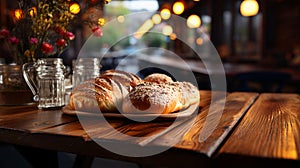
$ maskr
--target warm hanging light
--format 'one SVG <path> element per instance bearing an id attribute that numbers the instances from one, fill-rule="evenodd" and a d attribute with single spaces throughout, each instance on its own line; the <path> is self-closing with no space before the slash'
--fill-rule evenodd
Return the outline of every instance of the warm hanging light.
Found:
<path id="1" fill-rule="evenodd" d="M 161 16 L 159 14 L 155 14 L 152 16 L 152 20 L 154 24 L 160 24 L 161 22 Z"/>
<path id="2" fill-rule="evenodd" d="M 14 11 L 14 15 L 16 19 L 17 20 L 18 20 L 22 19 L 24 15 L 22 10 L 21 9 L 17 9 Z"/>
<path id="3" fill-rule="evenodd" d="M 178 15 L 182 14 L 184 12 L 185 8 L 184 3 L 180 1 L 176 2 L 173 4 L 173 12 Z"/>
<path id="4" fill-rule="evenodd" d="M 111 0 L 105 0 L 103 1 L 107 4 L 111 2 Z"/>
<path id="5" fill-rule="evenodd" d="M 176 40 L 177 36 L 175 33 L 172 33 L 170 36 L 170 40 Z"/>
<path id="6" fill-rule="evenodd" d="M 36 7 L 32 7 L 31 9 L 30 7 L 29 14 L 32 18 L 35 14 L 36 16 L 37 11 Z"/>
<path id="7" fill-rule="evenodd" d="M 104 25 L 106 22 L 104 18 L 99 18 L 98 21 L 98 25 L 103 26 L 104 26 Z"/>
<path id="8" fill-rule="evenodd" d="M 201 23 L 201 20 L 199 16 L 194 14 L 192 15 L 190 15 L 187 20 L 187 26 L 190 28 L 196 28 L 200 27 Z"/>
<path id="9" fill-rule="evenodd" d="M 160 14 L 162 19 L 167 20 L 171 17 L 171 13 L 169 9 L 165 8 L 161 10 Z"/>
<path id="10" fill-rule="evenodd" d="M 202 45 L 204 41 L 203 42 L 203 38 L 199 37 L 196 39 L 196 44 L 200 46 L 201 45 Z"/>
<path id="11" fill-rule="evenodd" d="M 78 14 L 79 13 L 81 9 L 79 3 L 75 2 L 71 3 L 69 7 L 69 11 L 73 14 Z"/>
<path id="12" fill-rule="evenodd" d="M 245 0 L 241 3 L 240 7 L 240 11 L 243 16 L 254 16 L 258 13 L 259 9 L 259 6 L 257 1 L 255 0 Z"/>

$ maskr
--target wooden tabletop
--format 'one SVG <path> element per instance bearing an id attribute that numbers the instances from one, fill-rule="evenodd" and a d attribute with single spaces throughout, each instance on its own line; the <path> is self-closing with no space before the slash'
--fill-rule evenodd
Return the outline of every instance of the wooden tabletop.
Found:
<path id="1" fill-rule="evenodd" d="M 0 106 L 0 142 L 47 150 L 65 152 L 94 157 L 101 157 L 128 161 L 148 166 L 185 167 L 197 166 L 208 167 L 246 167 L 276 165 L 300 166 L 300 96 L 296 94 L 261 94 L 245 92 L 236 92 L 230 93 L 206 91 L 202 90 L 200 94 L 200 102 L 198 110 L 193 118 L 185 118 L 177 120 L 160 120 L 148 122 L 136 122 L 121 118 L 108 118 L 104 120 L 99 120 L 92 117 L 79 117 L 65 114 L 60 110 L 39 110 L 34 106 Z M 105 144 L 111 144 L 118 146 L 144 150 L 165 147 L 170 149 L 152 156 L 138 157 L 123 156 L 110 151 L 99 145 L 98 140 Z M 114 132 L 114 129 L 129 136 L 138 138 L 125 138 Z M 85 118 L 88 122 L 83 125 Z M 106 126 L 108 121 L 110 127 Z"/>

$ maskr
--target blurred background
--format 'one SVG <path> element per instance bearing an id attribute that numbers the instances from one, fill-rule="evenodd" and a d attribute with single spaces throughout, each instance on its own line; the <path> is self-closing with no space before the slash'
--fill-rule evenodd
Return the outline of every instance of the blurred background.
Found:
<path id="1" fill-rule="evenodd" d="M 208 58 L 210 53 L 205 50 L 207 41 L 211 42 L 216 49 L 224 65 L 229 91 L 245 90 L 262 92 L 262 85 L 252 90 L 246 87 L 244 81 L 254 77 L 256 79 L 264 79 L 265 88 L 271 87 L 270 81 L 266 81 L 266 75 L 273 79 L 272 83 L 281 82 L 280 89 L 272 90 L 272 92 L 299 92 L 298 85 L 300 81 L 299 73 L 300 59 L 300 1 L 296 0 L 112 0 L 100 10 L 99 9 L 84 11 L 80 13 L 94 12 L 95 17 L 103 18 L 105 23 L 115 20 L 120 23 L 124 22 L 124 16 L 139 12 L 149 12 L 151 15 L 136 15 L 131 21 L 127 21 L 120 27 L 110 27 L 106 31 L 105 26 L 103 31 L 110 34 L 93 41 L 93 47 L 99 50 L 89 55 L 98 57 L 100 53 L 107 53 L 101 63 L 103 70 L 114 68 L 123 63 L 125 69 L 134 68 L 134 64 L 144 63 L 157 65 L 172 66 L 172 60 L 157 59 L 156 56 L 165 54 L 163 50 L 143 53 L 136 51 L 142 48 L 149 47 L 161 48 L 173 52 L 188 62 L 193 64 L 192 68 L 200 85 L 200 89 L 210 89 L 210 82 L 205 68 L 194 51 L 200 52 Z M 76 59 L 80 50 L 92 32 L 86 25 L 75 23 L 73 27 L 76 37 L 69 48 L 63 53 L 64 63 L 72 68 L 72 61 Z M 5 0 L 0 2 L 0 27 L 12 27 L 16 20 L 17 0 Z M 168 25 L 169 14 L 177 15 L 188 20 L 193 24 L 187 29 L 178 29 L 179 25 Z M 119 36 L 136 30 L 142 30 L 146 32 L 139 36 L 130 36 L 118 41 Z M 2 62 L 11 62 L 9 54 L 2 49 L 0 56 Z M 179 34 L 183 34 L 187 44 L 175 37 Z M 127 62 L 121 61 L 124 57 L 129 55 L 134 56 L 132 60 L 127 59 Z M 159 30 L 162 34 L 146 33 L 154 29 Z M 85 0 L 73 1 L 69 0 L 84 6 Z M 263 71 L 263 73 L 249 74 L 241 74 L 256 71 Z M 111 47 L 113 41 L 119 42 Z M 136 55 L 142 56 L 140 60 Z"/>

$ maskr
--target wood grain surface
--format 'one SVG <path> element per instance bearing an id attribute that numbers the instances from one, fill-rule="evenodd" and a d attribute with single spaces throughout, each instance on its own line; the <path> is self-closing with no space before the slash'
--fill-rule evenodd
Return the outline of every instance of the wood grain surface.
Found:
<path id="1" fill-rule="evenodd" d="M 19 113 L 15 112 L 10 115 L 6 115 L 5 117 L 0 120 L 0 128 L 16 130 L 20 130 L 28 132 L 34 132 L 38 131 L 42 129 L 48 128 L 56 126 L 75 121 L 78 119 L 73 117 L 63 115 L 61 111 L 59 110 L 41 110 L 33 109 L 35 110 L 20 112 L 19 110 Z"/>
<path id="2" fill-rule="evenodd" d="M 14 118 L 14 117 L 23 115 L 27 113 L 35 113 L 35 110 L 37 110 L 37 105 L 29 105 L 27 106 L 0 106 L 0 121 L 1 119 L 10 118 Z"/>
<path id="3" fill-rule="evenodd" d="M 261 164 L 260 159 L 268 160 L 275 165 L 279 164 L 286 165 L 285 159 L 296 161 L 296 168 L 300 164 L 300 94 L 262 94 L 243 92 L 226 93 L 222 92 L 200 91 L 200 99 L 199 110 L 196 116 L 185 120 L 178 120 L 156 121 L 143 123 L 120 118 L 112 119 L 102 119 L 96 118 L 71 116 L 63 114 L 61 110 L 39 110 L 34 106 L 0 106 L 0 142 L 9 143 L 15 145 L 21 145 L 49 150 L 67 152 L 83 155 L 87 155 L 138 162 L 142 164 L 172 166 L 181 166 L 205 163 L 209 167 L 235 167 L 231 164 L 236 162 L 236 167 L 244 166 L 253 167 L 253 163 Z M 140 148 L 171 147 L 169 150 L 158 155 L 142 158 L 126 157 L 113 154 L 100 146 L 93 140 L 102 140 L 108 143 L 116 143 L 123 145 L 136 146 Z M 129 137 L 119 136 L 116 130 Z M 161 164 L 161 158 L 169 158 Z M 190 160 L 190 163 L 184 164 L 185 159 Z M 244 158 L 238 163 L 239 158 Z"/>
<path id="4" fill-rule="evenodd" d="M 257 93 L 231 93 L 225 98 L 216 100 L 216 102 L 212 102 L 211 106 L 205 106 L 208 108 L 203 108 L 195 120 L 191 120 L 182 127 L 177 128 L 174 130 L 157 139 L 154 143 L 157 145 L 168 145 L 178 138 L 182 140 L 175 146 L 178 148 L 195 151 L 202 153 L 209 157 L 214 153 L 219 146 L 235 125 L 255 100 L 258 95 Z M 225 102 L 224 111 L 221 106 L 221 102 Z M 209 133 L 211 135 L 205 135 Z"/>
<path id="5" fill-rule="evenodd" d="M 236 129 L 226 142 L 219 152 L 219 155 L 227 155 L 251 156 L 260 158 L 279 159 L 300 160 L 300 96 L 296 94 L 261 94 L 256 102 L 255 102 Z"/>

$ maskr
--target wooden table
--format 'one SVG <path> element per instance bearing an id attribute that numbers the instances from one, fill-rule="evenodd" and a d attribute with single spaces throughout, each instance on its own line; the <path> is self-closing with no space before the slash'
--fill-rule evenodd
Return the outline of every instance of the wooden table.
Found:
<path id="1" fill-rule="evenodd" d="M 116 129 L 128 135 L 142 137 L 141 141 L 133 141 L 122 139 L 118 136 L 110 133 L 111 128 L 107 128 L 101 123 L 96 123 L 97 127 L 91 130 L 85 131 L 76 116 L 64 115 L 61 110 L 39 110 L 34 106 L 0 106 L 0 138 L 1 142 L 23 147 L 58 152 L 67 152 L 88 157 L 100 157 L 133 162 L 143 166 L 188 167 L 244 167 L 265 166 L 269 167 L 274 166 L 299 167 L 300 163 L 300 94 L 263 94 L 240 92 L 229 93 L 205 91 L 200 91 L 201 99 L 199 111 L 194 120 L 185 120 L 170 130 L 170 121 L 162 121 L 142 123 L 126 121 L 121 119 L 108 119 L 109 123 Z M 129 157 L 116 154 L 105 149 L 92 140 L 90 136 L 108 144 L 141 148 L 149 148 L 166 147 L 176 140 L 180 140 L 173 147 L 161 153 L 152 156 L 142 157 Z M 151 135 L 158 135 L 153 138 L 147 138 Z M 225 103 L 224 110 L 220 107 Z M 93 127 L 93 123 L 89 126 Z"/>

